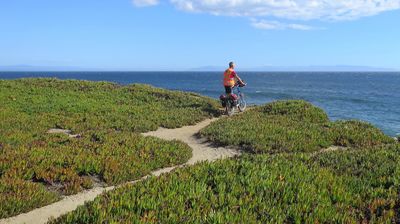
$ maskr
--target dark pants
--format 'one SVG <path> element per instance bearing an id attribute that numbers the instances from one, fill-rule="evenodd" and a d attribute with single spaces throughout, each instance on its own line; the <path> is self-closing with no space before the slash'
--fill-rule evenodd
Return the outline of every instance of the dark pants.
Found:
<path id="1" fill-rule="evenodd" d="M 232 87 L 230 86 L 225 86 L 224 85 L 226 94 L 231 94 L 232 92 Z"/>

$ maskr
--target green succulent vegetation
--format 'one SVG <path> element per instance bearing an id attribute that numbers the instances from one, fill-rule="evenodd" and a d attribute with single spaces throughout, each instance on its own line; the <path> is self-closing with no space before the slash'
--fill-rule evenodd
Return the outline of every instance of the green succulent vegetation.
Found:
<path id="1" fill-rule="evenodd" d="M 0 218 L 12 216 L 53 202 L 59 199 L 62 194 L 71 194 L 93 186 L 96 181 L 107 185 L 121 183 L 141 177 L 155 169 L 185 163 L 191 156 L 191 150 L 186 144 L 176 141 L 166 141 L 151 137 L 143 137 L 138 133 L 157 129 L 159 127 L 173 128 L 193 124 L 218 113 L 218 105 L 216 101 L 196 94 L 164 90 L 141 84 L 123 86 L 113 83 L 50 79 L 19 79 L 17 80 L 0 80 L 0 205 Z M 53 128 L 66 129 L 78 135 L 75 139 L 65 134 L 50 134 L 46 132 Z"/>
<path id="2" fill-rule="evenodd" d="M 155 177 L 133 185 L 127 185 L 99 197 L 74 211 L 55 220 L 51 223 L 362 223 L 398 223 L 400 219 L 400 169 L 397 165 L 400 161 L 400 145 L 388 145 L 362 150 L 335 151 L 315 154 L 293 153 L 246 155 L 238 158 L 222 160 L 212 163 L 203 163 L 190 167 L 179 169 L 172 173 L 159 177 Z"/>
<path id="3" fill-rule="evenodd" d="M 204 162 L 190 167 L 180 168 L 169 174 L 150 178 L 133 185 L 127 185 L 104 194 L 74 211 L 50 222 L 53 223 L 393 223 L 400 223 L 400 144 L 370 124 L 359 121 L 330 121 L 324 111 L 303 100 L 276 101 L 238 115 L 219 119 L 201 131 L 201 135 L 218 144 L 240 146 L 254 153 L 210 163 Z M 58 200 L 60 191 L 64 194 L 73 193 L 92 186 L 96 177 L 108 184 L 122 183 L 142 176 L 157 168 L 185 162 L 191 155 L 191 150 L 184 143 L 140 136 L 139 132 L 154 130 L 159 126 L 172 128 L 194 123 L 216 114 L 218 105 L 215 101 L 195 94 L 166 91 L 143 85 L 119 86 L 115 84 L 99 82 L 63 81 L 52 79 L 24 79 L 13 81 L 0 81 L 0 99 L 6 103 L 1 107 L 0 164 L 0 203 L 7 205 L 1 207 L 0 217 L 7 217 Z M 64 134 L 46 134 L 47 129 L 55 127 L 72 130 L 73 134 L 81 134 L 80 138 L 71 138 Z M 319 151 L 330 146 L 345 146 L 347 150 Z"/>
<path id="4" fill-rule="evenodd" d="M 70 213 L 50 222 L 53 223 L 400 223 L 400 215 L 400 144 L 384 134 L 372 125 L 358 121 L 343 121 L 331 122 L 323 111 L 304 101 L 280 101 L 256 108 L 240 115 L 220 119 L 204 129 L 201 134 L 220 144 L 247 147 L 257 154 L 248 154 L 235 158 L 222 160 L 212 163 L 201 163 L 191 167 L 182 168 L 160 177 L 154 177 L 133 185 L 128 185 L 105 194 Z M 347 150 L 327 151 L 316 151 L 333 145 L 346 146 Z"/>
<path id="5" fill-rule="evenodd" d="M 340 146 L 357 148 L 361 148 L 377 146 L 395 142 L 393 139 L 383 133 L 378 129 L 370 124 L 364 122 L 352 120 L 331 122 L 325 112 L 321 109 L 307 102 L 299 100 L 288 100 L 286 101 L 278 101 L 264 105 L 235 116 L 223 118 L 213 123 L 201 131 L 201 135 L 206 137 L 212 141 L 222 145 L 231 145 L 240 146 L 256 153 L 298 152 L 312 152 L 332 146 Z"/>

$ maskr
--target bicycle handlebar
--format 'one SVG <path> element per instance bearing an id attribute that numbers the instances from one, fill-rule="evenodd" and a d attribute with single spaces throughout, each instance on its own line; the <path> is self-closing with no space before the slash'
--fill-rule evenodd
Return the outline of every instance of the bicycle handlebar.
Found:
<path id="1" fill-rule="evenodd" d="M 241 83 L 237 82 L 235 85 L 235 87 L 244 87 L 248 84 L 246 83 Z"/>

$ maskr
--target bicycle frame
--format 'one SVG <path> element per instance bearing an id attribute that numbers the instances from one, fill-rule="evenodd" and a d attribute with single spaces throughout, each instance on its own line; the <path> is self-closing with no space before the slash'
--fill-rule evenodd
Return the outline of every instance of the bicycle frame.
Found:
<path id="1" fill-rule="evenodd" d="M 238 102 L 237 107 L 241 113 L 242 112 L 246 109 L 246 102 L 244 98 L 244 95 L 242 93 L 241 88 L 243 88 L 238 85 L 235 85 L 232 90 L 232 93 L 236 94 L 238 98 Z"/>
<path id="2" fill-rule="evenodd" d="M 234 86 L 232 90 L 232 92 L 233 94 L 236 89 L 237 93 L 234 93 L 239 96 L 241 93 L 241 89 L 240 91 L 241 87 L 237 86 Z"/>

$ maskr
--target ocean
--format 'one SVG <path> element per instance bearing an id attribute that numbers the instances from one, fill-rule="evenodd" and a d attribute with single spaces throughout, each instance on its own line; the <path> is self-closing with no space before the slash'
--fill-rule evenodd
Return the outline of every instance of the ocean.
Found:
<path id="1" fill-rule="evenodd" d="M 301 99 L 306 100 L 324 109 L 332 120 L 345 119 L 358 119 L 372 123 L 389 135 L 394 136 L 400 135 L 400 72 L 393 72 L 389 73 L 383 72 L 237 72 L 248 85 L 243 89 L 248 103 L 258 105 L 281 99 Z M 0 79 L 12 79 L 28 77 L 56 77 L 62 79 L 73 79 L 116 82 L 121 84 L 144 83 L 173 90 L 189 91 L 216 98 L 224 92 L 222 85 L 222 72 L 0 72 Z"/>

